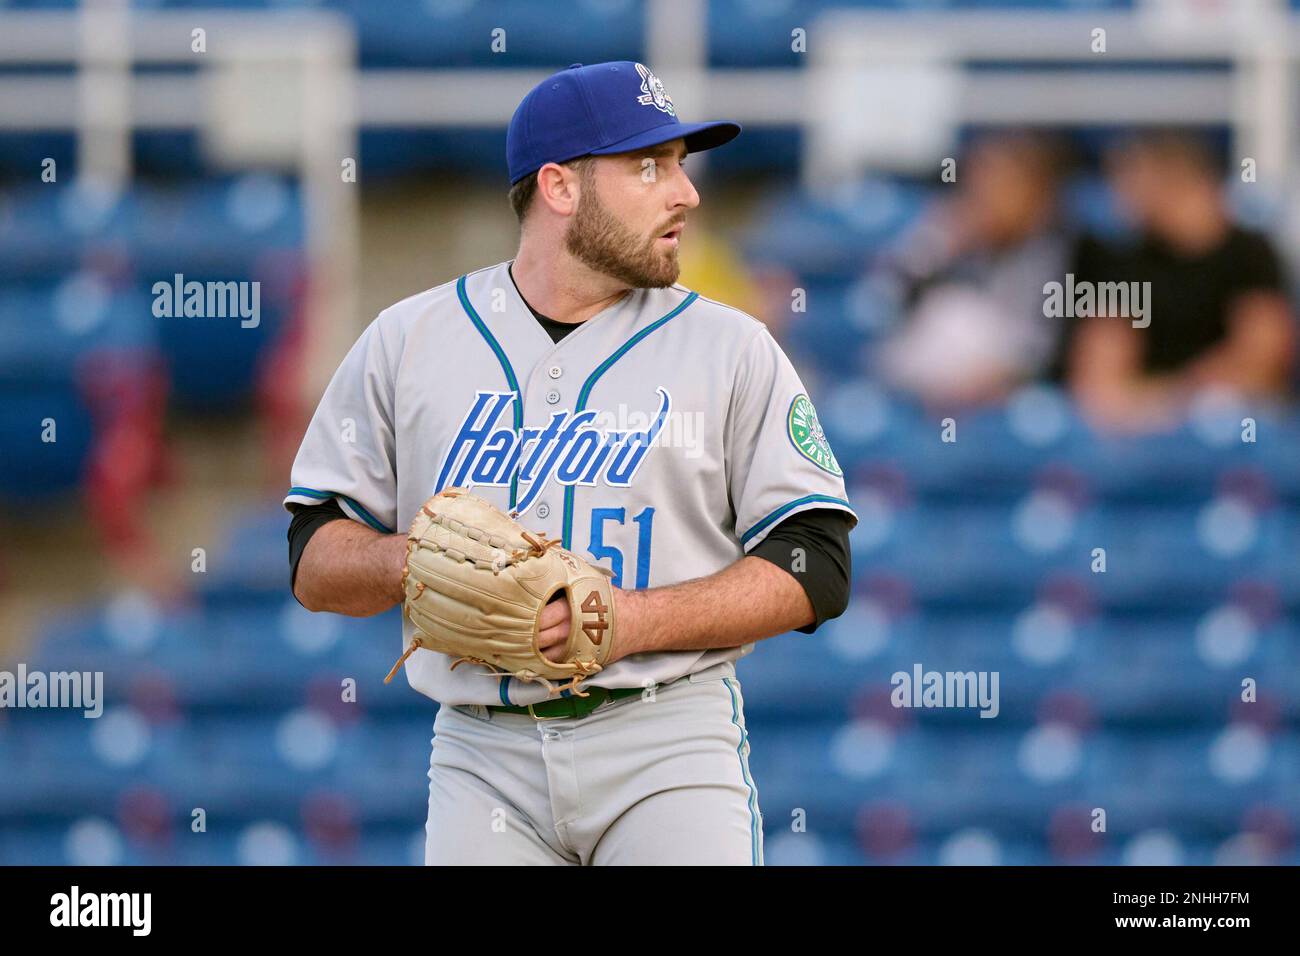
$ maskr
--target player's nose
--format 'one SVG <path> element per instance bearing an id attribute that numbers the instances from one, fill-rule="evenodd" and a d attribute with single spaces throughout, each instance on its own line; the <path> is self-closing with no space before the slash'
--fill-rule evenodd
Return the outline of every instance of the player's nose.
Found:
<path id="1" fill-rule="evenodd" d="M 674 208 L 681 207 L 692 209 L 697 207 L 701 201 L 698 193 L 686 172 L 679 169 L 678 183 L 675 192 Z"/>

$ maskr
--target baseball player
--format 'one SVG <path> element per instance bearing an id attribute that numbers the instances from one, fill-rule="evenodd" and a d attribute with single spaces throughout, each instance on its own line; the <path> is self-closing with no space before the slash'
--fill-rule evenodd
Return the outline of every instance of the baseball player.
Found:
<path id="1" fill-rule="evenodd" d="M 808 633 L 845 610 L 849 587 L 848 533 L 855 523 L 841 471 L 799 376 L 761 321 L 678 285 L 678 251 L 700 198 L 685 169 L 686 154 L 720 146 L 740 134 L 735 122 L 682 123 L 660 80 L 641 63 L 575 64 L 549 77 L 523 97 L 506 137 L 511 202 L 522 226 L 517 256 L 398 302 L 378 315 L 344 358 L 319 404 L 294 463 L 286 507 L 294 514 L 289 533 L 294 595 L 310 610 L 372 616 L 406 600 L 407 528 L 435 493 L 464 488 L 612 575 L 614 636 L 605 665 L 576 692 L 512 676 L 414 644 L 410 614 L 404 615 L 405 673 L 411 686 L 441 704 L 434 719 L 425 856 L 427 864 L 761 864 L 762 824 L 735 664 L 758 640 L 796 630 Z M 539 610 L 535 648 L 561 661 L 576 611 L 557 599 Z"/>

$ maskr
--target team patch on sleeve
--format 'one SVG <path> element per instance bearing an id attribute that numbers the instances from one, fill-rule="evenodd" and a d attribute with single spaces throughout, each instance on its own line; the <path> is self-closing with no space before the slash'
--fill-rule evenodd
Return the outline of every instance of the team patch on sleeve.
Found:
<path id="1" fill-rule="evenodd" d="M 841 478 L 843 474 L 820 424 L 814 406 L 806 394 L 798 394 L 792 402 L 789 410 L 787 423 L 790 440 L 799 453 L 830 474 Z"/>

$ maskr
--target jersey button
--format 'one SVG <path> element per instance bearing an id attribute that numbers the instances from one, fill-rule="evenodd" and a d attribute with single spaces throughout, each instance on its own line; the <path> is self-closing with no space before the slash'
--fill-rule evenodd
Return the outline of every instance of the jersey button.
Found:
<path id="1" fill-rule="evenodd" d="M 536 509 L 537 518 L 544 519 L 548 517 L 550 512 L 549 505 L 543 502 L 544 503 L 539 503 Z"/>
<path id="2" fill-rule="evenodd" d="M 561 397 L 559 391 L 552 389 L 546 393 L 545 399 L 548 403 L 553 405 L 558 403 Z"/>
<path id="3" fill-rule="evenodd" d="M 555 364 L 548 369 L 548 374 L 551 379 L 559 379 L 562 375 L 563 371 L 561 367 Z"/>

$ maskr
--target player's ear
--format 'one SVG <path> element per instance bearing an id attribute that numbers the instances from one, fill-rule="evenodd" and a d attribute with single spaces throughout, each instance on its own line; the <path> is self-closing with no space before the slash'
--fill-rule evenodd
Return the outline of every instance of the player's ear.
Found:
<path id="1" fill-rule="evenodd" d="M 546 204 L 554 213 L 561 215 L 569 215 L 576 211 L 580 190 L 579 176 L 572 170 L 555 163 L 547 163 L 538 170 L 537 192 L 539 201 Z"/>

